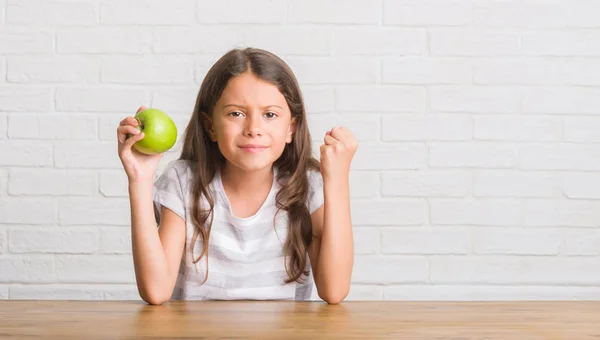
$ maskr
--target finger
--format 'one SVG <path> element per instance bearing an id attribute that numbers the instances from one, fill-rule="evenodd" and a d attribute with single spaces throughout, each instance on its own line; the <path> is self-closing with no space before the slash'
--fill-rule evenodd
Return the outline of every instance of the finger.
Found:
<path id="1" fill-rule="evenodd" d="M 126 125 L 122 126 L 117 127 L 117 134 L 118 140 L 120 143 L 124 143 L 128 137 L 128 135 L 134 135 L 134 136 L 140 133 L 141 131 L 135 127 L 134 127 L 130 125 Z"/>
<path id="2" fill-rule="evenodd" d="M 119 125 L 121 126 L 124 125 L 130 125 L 137 126 L 139 122 L 134 117 L 130 116 L 127 117 L 121 121 Z"/>
<path id="3" fill-rule="evenodd" d="M 145 106 L 140 106 L 140 109 L 139 107 L 136 113 L 136 114 L 147 109 L 146 108 Z"/>
<path id="4" fill-rule="evenodd" d="M 133 136 L 129 138 L 125 141 L 124 147 L 127 148 L 131 148 L 135 143 L 144 138 L 144 134 L 145 133 L 141 132 L 140 133 Z"/>
<path id="5" fill-rule="evenodd" d="M 335 127 L 331 129 L 331 135 L 335 138 L 339 140 L 342 140 L 345 134 L 344 128 L 342 127 Z"/>
<path id="6" fill-rule="evenodd" d="M 324 139 L 325 145 L 332 145 L 340 142 L 335 138 L 330 135 L 326 135 Z"/>

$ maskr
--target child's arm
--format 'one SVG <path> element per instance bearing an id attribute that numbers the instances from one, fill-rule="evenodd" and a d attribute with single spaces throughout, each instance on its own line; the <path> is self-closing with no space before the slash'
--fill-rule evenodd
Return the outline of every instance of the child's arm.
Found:
<path id="1" fill-rule="evenodd" d="M 349 293 L 354 259 L 354 249 L 350 205 L 349 178 L 350 164 L 357 147 L 357 143 L 350 131 L 345 128 L 334 128 L 325 135 L 325 143 L 321 147 L 321 171 L 323 178 L 324 205 L 318 209 L 312 214 L 313 233 L 313 242 L 309 251 L 313 273 L 319 296 L 328 303 L 336 304 L 342 301 Z"/>
<path id="2" fill-rule="evenodd" d="M 160 228 L 157 229 L 153 208 L 152 193 L 152 181 L 142 183 L 130 183 L 129 188 L 131 211 L 132 235 L 132 248 L 136 279 L 141 298 L 150 304 L 161 304 L 171 297 L 176 280 L 185 243 L 185 221 L 175 213 L 165 207 L 161 207 L 161 215 Z"/>

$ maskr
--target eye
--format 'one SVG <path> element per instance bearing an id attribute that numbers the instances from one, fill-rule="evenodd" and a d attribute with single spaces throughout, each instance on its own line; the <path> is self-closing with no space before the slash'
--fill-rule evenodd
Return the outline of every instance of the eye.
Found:
<path id="1" fill-rule="evenodd" d="M 243 116 L 242 115 L 244 114 L 238 111 L 233 111 L 227 114 L 230 116 L 237 117 Z"/>
<path id="2" fill-rule="evenodd" d="M 273 112 L 269 112 L 265 113 L 265 116 L 270 119 L 273 118 L 277 117 L 277 114 Z"/>

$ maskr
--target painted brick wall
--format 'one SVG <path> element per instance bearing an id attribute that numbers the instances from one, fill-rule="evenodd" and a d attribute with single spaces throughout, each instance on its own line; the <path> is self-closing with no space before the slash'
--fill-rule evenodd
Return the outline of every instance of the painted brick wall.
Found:
<path id="1" fill-rule="evenodd" d="M 115 126 L 142 105 L 158 107 L 172 115 L 183 132 L 204 73 L 218 57 L 234 46 L 251 46 L 269 49 L 283 57 L 297 74 L 304 92 L 315 146 L 319 145 L 326 129 L 340 124 L 350 127 L 361 143 L 353 165 L 351 184 L 356 256 L 351 299 L 600 299 L 600 19 L 600 2 L 593 0 L 255 0 L 196 1 L 120 0 L 0 0 L 0 298 L 138 299 L 131 256 L 127 183 L 116 152 Z M 176 149 L 164 156 L 159 170 L 178 156 Z"/>

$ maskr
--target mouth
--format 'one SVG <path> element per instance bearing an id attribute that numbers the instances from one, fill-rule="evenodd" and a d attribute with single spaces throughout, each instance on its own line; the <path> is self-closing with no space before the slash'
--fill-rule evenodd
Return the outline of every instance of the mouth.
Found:
<path id="1" fill-rule="evenodd" d="M 251 144 L 247 144 L 245 145 L 241 145 L 240 148 L 245 151 L 251 153 L 256 153 L 261 152 L 267 149 L 269 147 L 262 145 Z"/>

